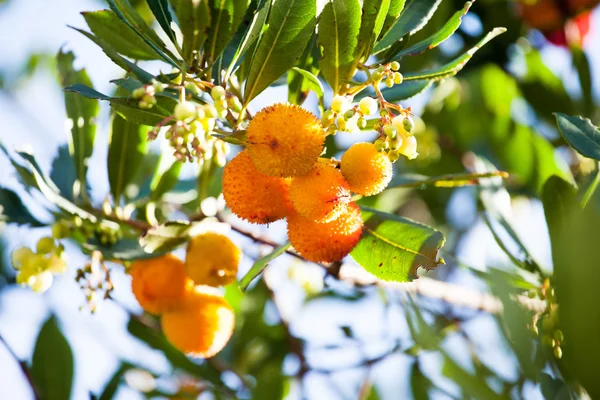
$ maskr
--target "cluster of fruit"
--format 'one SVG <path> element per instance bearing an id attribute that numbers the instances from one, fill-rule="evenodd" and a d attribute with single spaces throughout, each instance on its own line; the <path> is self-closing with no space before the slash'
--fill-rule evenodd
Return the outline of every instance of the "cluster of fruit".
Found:
<path id="1" fill-rule="evenodd" d="M 151 314 L 160 315 L 163 332 L 172 345 L 188 355 L 199 357 L 212 357 L 226 345 L 233 332 L 234 324 L 234 311 L 223 297 L 217 287 L 229 284 L 235 280 L 241 255 L 240 251 L 230 239 L 220 233 L 206 232 L 191 239 L 188 245 L 185 262 L 171 254 L 149 259 L 135 261 L 129 270 L 132 280 L 132 291 L 142 308 Z"/>
<path id="2" fill-rule="evenodd" d="M 53 237 L 43 237 L 37 243 L 36 248 L 36 252 L 27 247 L 21 247 L 12 252 L 12 263 L 17 272 L 16 280 L 18 284 L 31 287 L 31 289 L 37 292 L 44 292 L 48 290 L 52 284 L 54 274 L 61 274 L 67 271 L 66 256 L 63 246 L 55 241 Z"/>
<path id="3" fill-rule="evenodd" d="M 164 123 L 175 121 L 165 132 L 165 136 L 174 150 L 173 156 L 179 161 L 183 162 L 187 161 L 192 162 L 195 158 L 200 162 L 204 159 L 210 159 L 214 156 L 219 165 L 224 165 L 226 156 L 228 152 L 228 144 L 218 139 L 213 136 L 217 118 L 226 118 L 231 103 L 233 107 L 238 109 L 242 107 L 237 97 L 231 97 L 237 101 L 226 99 L 226 91 L 221 86 L 213 86 L 210 92 L 214 104 L 197 105 L 190 101 L 183 100 L 176 105 L 172 117 L 166 119 Z M 155 140 L 158 136 L 158 130 L 163 126 L 160 124 L 148 133 L 148 140 Z M 147 85 L 141 90 L 148 90 L 153 85 Z M 132 96 L 136 96 L 135 90 Z"/>
<path id="4" fill-rule="evenodd" d="M 223 194 L 228 207 L 239 217 L 253 223 L 266 224 L 280 219 L 287 218 L 289 240 L 293 247 L 306 259 L 317 262 L 332 262 L 341 260 L 355 247 L 362 233 L 363 223 L 359 207 L 352 200 L 352 193 L 365 196 L 374 195 L 384 190 L 392 178 L 392 163 L 388 154 L 380 150 L 372 143 L 363 142 L 352 145 L 343 155 L 340 161 L 318 157 L 323 153 L 326 131 L 320 121 L 311 113 L 301 107 L 289 104 L 276 104 L 260 111 L 248 124 L 246 138 L 246 148 L 226 165 L 223 175 Z M 361 101 L 359 108 L 363 114 L 372 111 L 371 105 Z M 331 109 L 343 109 L 338 106 L 340 96 L 335 96 Z"/>

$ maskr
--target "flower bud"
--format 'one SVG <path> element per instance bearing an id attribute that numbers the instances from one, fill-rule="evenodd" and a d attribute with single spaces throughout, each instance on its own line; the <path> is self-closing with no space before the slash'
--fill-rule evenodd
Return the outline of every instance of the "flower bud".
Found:
<path id="1" fill-rule="evenodd" d="M 344 96 L 339 95 L 335 95 L 333 99 L 332 98 L 331 106 L 330 108 L 336 113 L 340 113 L 345 112 L 349 105 L 348 99 Z"/>
<path id="2" fill-rule="evenodd" d="M 141 87 L 134 89 L 132 93 L 132 97 L 135 99 L 141 99 L 145 94 L 146 96 L 146 90 L 144 87 Z"/>
<path id="3" fill-rule="evenodd" d="M 401 145 L 398 150 L 398 152 L 406 156 L 407 158 L 412 160 L 418 156 L 417 149 L 417 139 L 413 136 L 406 136 L 403 140 Z"/>
<path id="4" fill-rule="evenodd" d="M 396 138 L 398 134 L 398 132 L 397 128 L 393 125 L 386 125 L 383 130 L 384 134 L 388 137 L 392 139 Z"/>
<path id="5" fill-rule="evenodd" d="M 370 97 L 366 97 L 362 99 L 361 100 L 359 104 L 360 109 L 364 116 L 365 115 L 372 115 L 376 113 L 378 109 L 378 105 L 377 100 L 374 99 Z"/>
<path id="6" fill-rule="evenodd" d="M 400 65 L 399 62 L 395 61 L 393 61 L 392 63 L 391 61 L 390 68 L 394 71 L 398 71 L 400 69 Z"/>
<path id="7" fill-rule="evenodd" d="M 414 126 L 415 126 L 413 119 L 409 116 L 408 115 L 404 118 L 403 122 L 403 126 L 406 132 L 410 134 L 412 134 L 414 130 Z"/>
<path id="8" fill-rule="evenodd" d="M 55 248 L 55 243 L 53 238 L 51 237 L 42 237 L 37 243 L 36 249 L 38 253 L 44 254 L 48 254 L 52 252 Z"/>
<path id="9" fill-rule="evenodd" d="M 385 83 L 388 88 L 389 88 L 393 87 L 394 83 L 394 79 L 389 77 L 387 79 L 386 77 Z"/>
<path id="10" fill-rule="evenodd" d="M 393 75 L 393 80 L 395 84 L 401 84 L 403 81 L 403 75 L 399 72 L 395 72 Z"/>
<path id="11" fill-rule="evenodd" d="M 361 118 L 358 119 L 357 123 L 357 127 L 360 129 L 365 129 L 367 125 L 367 121 L 366 119 L 361 117 Z"/>
<path id="12" fill-rule="evenodd" d="M 210 94 L 212 98 L 212 99 L 216 101 L 221 99 L 225 96 L 226 92 L 224 88 L 221 86 L 215 85 L 211 90 Z"/>
<path id="13" fill-rule="evenodd" d="M 175 118 L 180 121 L 186 121 L 184 120 L 194 119 L 196 116 L 196 108 L 192 102 L 184 101 L 179 103 L 175 106 L 174 113 Z"/>

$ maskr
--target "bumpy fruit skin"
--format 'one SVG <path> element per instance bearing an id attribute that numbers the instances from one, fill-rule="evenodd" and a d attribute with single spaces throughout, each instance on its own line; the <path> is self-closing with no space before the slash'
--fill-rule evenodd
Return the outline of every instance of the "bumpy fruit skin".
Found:
<path id="1" fill-rule="evenodd" d="M 323 149 L 325 137 L 325 132 L 319 120 L 310 112 L 298 106 L 289 104 L 276 104 L 262 110 L 252 119 L 247 129 L 247 150 L 258 170 L 270 176 L 281 177 L 291 177 L 304 175 L 309 172 L 316 162 Z"/>
<path id="2" fill-rule="evenodd" d="M 350 189 L 355 193 L 367 196 L 373 195 L 379 193 L 385 189 L 391 180 L 393 173 L 392 164 L 388 157 L 383 153 L 378 151 L 375 144 L 363 142 L 352 145 L 343 155 L 341 161 L 341 171 L 349 185 Z"/>
<path id="3" fill-rule="evenodd" d="M 249 155 L 247 150 L 240 153 L 225 166 L 222 179 L 223 193 L 226 204 L 235 215 L 252 223 L 265 224 L 276 221 L 285 217 L 293 210 L 289 197 L 289 180 L 265 175 L 257 170 Z"/>
<path id="4" fill-rule="evenodd" d="M 241 251 L 229 238 L 221 234 L 211 232 L 207 232 L 191 239 L 188 245 L 185 263 L 185 268 L 188 275 L 197 285 L 206 285 L 214 287 L 223 286 L 235 281 L 239 263 L 241 256 Z"/>
<path id="5" fill-rule="evenodd" d="M 187 296 L 192 284 L 186 274 L 183 262 L 173 255 L 169 254 L 164 256 L 148 259 L 135 261 L 130 270 L 130 274 L 132 277 L 132 291 L 142 308 L 152 314 L 159 314 L 171 309 L 181 306 Z"/>
<path id="6" fill-rule="evenodd" d="M 165 312 L 161 318 L 161 323 L 164 334 L 171 344 L 187 355 L 206 358 L 212 357 L 224 348 L 231 336 L 234 328 L 234 313 L 232 308 L 221 295 L 203 289 L 199 287 L 190 293 L 182 307 Z"/>
<path id="7" fill-rule="evenodd" d="M 350 203 L 345 212 L 340 215 L 337 219 L 327 223 L 317 223 L 305 218 L 298 214 L 288 216 L 288 236 L 291 244 L 306 260 L 317 262 L 330 262 L 339 261 L 349 254 L 358 242 L 362 233 L 363 222 L 361 216 L 359 207 L 354 203 Z"/>
<path id="8" fill-rule="evenodd" d="M 316 222 L 329 222 L 337 218 L 340 214 L 346 210 L 346 206 L 351 200 L 351 196 L 348 184 L 339 170 L 334 166 L 325 162 L 318 162 L 309 173 L 301 177 L 294 178 L 290 186 L 290 197 L 295 210 L 302 216 Z"/>

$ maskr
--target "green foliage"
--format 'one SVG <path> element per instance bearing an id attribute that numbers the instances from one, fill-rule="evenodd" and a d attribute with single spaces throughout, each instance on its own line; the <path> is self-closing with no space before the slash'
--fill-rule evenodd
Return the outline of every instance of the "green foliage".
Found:
<path id="1" fill-rule="evenodd" d="M 365 222 L 363 236 L 351 254 L 354 259 L 370 273 L 381 279 L 389 281 L 405 282 L 417 278 L 417 270 L 419 266 L 428 270 L 432 269 L 443 263 L 437 256 L 439 250 L 443 245 L 445 240 L 442 234 L 430 227 L 408 219 L 366 208 L 362 216 Z"/>
<path id="2" fill-rule="evenodd" d="M 596 160 L 600 160 L 600 131 L 589 119 L 557 113 L 556 118 L 559 130 L 566 142 L 584 156 L 592 158 Z"/>
<path id="3" fill-rule="evenodd" d="M 355 55 L 357 51 L 361 23 L 360 16 L 360 4 L 358 0 L 334 0 L 326 4 L 320 16 L 319 25 L 320 33 L 318 39 L 319 44 L 323 49 L 323 55 L 320 61 L 320 69 L 335 94 L 341 93 L 342 88 L 354 74 L 355 66 L 357 62 Z"/>
<path id="4" fill-rule="evenodd" d="M 4 188 L 0 188 L 0 221 L 5 221 L 9 223 L 16 223 L 20 225 L 29 225 L 33 227 L 43 226 L 43 224 L 36 219 L 29 211 L 23 203 L 20 197 L 14 191 Z"/>
<path id="5" fill-rule="evenodd" d="M 69 92 L 65 92 L 64 96 L 67 115 L 68 127 L 70 131 L 69 151 L 73 159 L 77 176 L 77 182 L 78 190 L 74 193 L 76 197 L 80 196 L 87 200 L 87 194 L 85 190 L 87 186 L 86 178 L 88 161 L 93 151 L 94 143 L 96 132 L 96 119 L 100 110 L 96 100 L 87 99 Z M 75 70 L 73 66 L 74 56 L 72 52 L 64 53 L 61 51 L 57 57 L 58 68 L 62 87 L 66 87 L 77 83 L 91 86 L 91 81 L 85 70 Z"/>
<path id="6" fill-rule="evenodd" d="M 207 38 L 211 15 L 209 7 L 209 0 L 194 1 L 180 0 L 171 0 L 170 2 L 175 12 L 183 37 L 182 49 L 184 58 L 189 65 L 192 62 L 196 52 L 201 49 Z"/>
<path id="7" fill-rule="evenodd" d="M 301 56 L 314 30 L 316 23 L 316 3 L 297 0 L 276 1 L 272 6 L 266 23 L 268 27 L 260 36 L 250 62 L 250 68 L 245 86 L 244 101 L 246 105 L 255 97 L 281 76 L 290 68 L 294 66 L 296 59 Z"/>
<path id="8" fill-rule="evenodd" d="M 151 60 L 160 59 L 160 56 L 147 44 L 127 25 L 119 19 L 115 13 L 109 10 L 99 10 L 101 11 L 86 12 L 82 13 L 90 29 L 95 36 L 102 39 L 116 50 L 116 51 L 124 56 L 139 60 Z"/>
<path id="9" fill-rule="evenodd" d="M 120 115 L 113 115 L 109 140 L 108 159 L 107 161 L 108 175 L 111 191 L 114 201 L 118 204 L 128 184 L 132 182 L 148 150 L 147 141 L 147 129 L 141 126 L 125 120 Z"/>
<path id="10" fill-rule="evenodd" d="M 244 276 L 239 283 L 241 289 L 245 291 L 253 280 L 262 273 L 263 270 L 268 266 L 269 262 L 286 252 L 291 246 L 289 243 L 286 243 L 273 249 L 273 251 L 265 256 L 260 258 L 254 263 L 252 267 Z"/>
<path id="11" fill-rule="evenodd" d="M 56 319 L 52 315 L 43 325 L 38 335 L 32 359 L 31 374 L 36 389 L 39 393 L 40 398 L 45 399 L 69 399 L 72 391 L 74 367 L 74 360 L 71 348 L 67 340 L 58 327 Z"/>

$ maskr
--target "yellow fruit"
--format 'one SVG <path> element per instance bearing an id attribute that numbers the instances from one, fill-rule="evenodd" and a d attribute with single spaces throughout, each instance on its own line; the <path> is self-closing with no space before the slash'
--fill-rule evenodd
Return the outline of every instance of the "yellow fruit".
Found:
<path id="1" fill-rule="evenodd" d="M 182 307 L 165 312 L 161 318 L 161 323 L 164 334 L 171 344 L 184 353 L 191 356 L 208 358 L 213 356 L 223 349 L 231 337 L 234 326 L 234 313 L 231 307 L 222 296 L 199 286 L 198 288 L 190 293 Z"/>
<path id="2" fill-rule="evenodd" d="M 254 165 L 247 151 L 242 151 L 225 166 L 222 179 L 223 193 L 226 204 L 235 215 L 250 222 L 264 224 L 284 218 L 292 209 L 291 203 L 289 199 L 289 180 L 268 176 L 258 171 Z"/>
<path id="3" fill-rule="evenodd" d="M 270 176 L 283 177 L 301 176 L 309 172 L 316 162 L 323 149 L 325 137 L 325 132 L 319 120 L 316 116 L 301 107 L 290 104 L 276 104 L 262 110 L 252 119 L 247 129 L 247 150 L 258 170 Z"/>
<path id="4" fill-rule="evenodd" d="M 391 162 L 385 153 L 379 152 L 374 144 L 363 142 L 352 145 L 343 155 L 341 161 L 341 171 L 349 185 L 350 189 L 355 193 L 367 196 L 373 195 L 379 193 L 385 189 L 391 180 L 393 172 Z"/>
<path id="5" fill-rule="evenodd" d="M 216 287 L 229 284 L 235 280 L 241 255 L 240 249 L 227 237 L 221 234 L 209 232 L 197 236 L 191 239 L 188 245 L 185 263 L 186 272 L 191 279 L 198 285 L 206 285 Z"/>
<path id="6" fill-rule="evenodd" d="M 293 214 L 288 217 L 288 236 L 291 244 L 305 259 L 316 262 L 332 262 L 341 260 L 355 247 L 361 236 L 363 223 L 358 206 L 354 203 L 350 203 L 345 212 L 340 215 L 337 219 L 326 223 L 317 223 L 305 218 L 298 214 Z"/>
<path id="7" fill-rule="evenodd" d="M 328 222 L 337 218 L 340 214 L 346 210 L 346 206 L 351 200 L 351 196 L 348 185 L 345 180 L 340 171 L 334 166 L 325 162 L 318 162 L 309 173 L 301 177 L 294 178 L 290 186 L 290 198 L 295 210 L 302 216 L 316 222 Z"/>
<path id="8" fill-rule="evenodd" d="M 147 311 L 153 314 L 159 314 L 168 310 L 179 307 L 183 302 L 189 291 L 192 284 L 186 274 L 183 262 L 173 255 L 169 254 L 155 258 L 135 261 L 130 270 L 130 274 L 132 277 L 132 291 L 142 308 Z"/>

